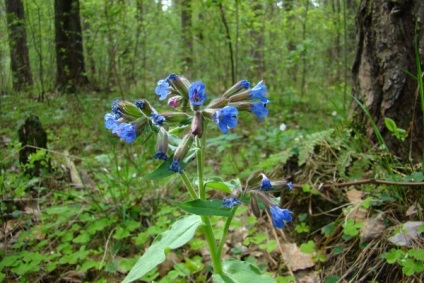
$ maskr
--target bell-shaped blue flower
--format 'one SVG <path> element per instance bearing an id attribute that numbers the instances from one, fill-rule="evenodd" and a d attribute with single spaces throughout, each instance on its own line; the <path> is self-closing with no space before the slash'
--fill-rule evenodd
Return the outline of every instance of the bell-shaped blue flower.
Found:
<path id="1" fill-rule="evenodd" d="M 111 113 L 107 113 L 104 117 L 105 121 L 105 127 L 110 130 L 118 126 L 117 121 L 116 115 Z"/>
<path id="2" fill-rule="evenodd" d="M 163 100 L 166 99 L 166 98 L 170 92 L 169 88 L 170 86 L 167 79 L 163 80 L 159 80 L 157 86 L 155 90 L 155 93 L 160 96 L 159 99 L 159 100 Z"/>
<path id="3" fill-rule="evenodd" d="M 267 97 L 265 97 L 266 92 L 267 94 L 267 89 L 265 85 L 261 83 L 264 81 L 260 81 L 256 86 L 251 89 L 250 94 L 250 98 L 253 99 L 258 99 L 262 101 L 262 102 L 266 102 L 268 101 Z"/>
<path id="4" fill-rule="evenodd" d="M 136 138 L 136 128 L 133 124 L 127 123 L 122 123 L 118 125 L 116 129 L 116 133 L 120 138 L 128 143 L 129 143 L 133 142 Z"/>
<path id="5" fill-rule="evenodd" d="M 141 100 L 137 100 L 135 104 L 137 107 L 138 108 L 141 110 L 144 108 L 145 102 L 143 99 L 139 99 Z"/>
<path id="6" fill-rule="evenodd" d="M 217 111 L 213 114 L 212 119 L 217 124 L 219 128 L 224 134 L 228 134 L 228 129 L 234 128 L 237 124 L 237 119 L 238 111 L 235 107 L 231 106 L 225 106 L 225 107 Z"/>
<path id="7" fill-rule="evenodd" d="M 230 209 L 237 205 L 240 205 L 241 203 L 241 201 L 239 200 L 234 196 L 227 198 L 222 201 L 222 205 L 225 207 L 230 208 Z"/>
<path id="8" fill-rule="evenodd" d="M 200 81 L 198 81 L 190 84 L 189 89 L 189 99 L 193 106 L 201 106 L 206 99 L 207 97 L 204 83 Z"/>
<path id="9" fill-rule="evenodd" d="M 156 113 L 152 113 L 151 116 L 151 118 L 154 124 L 160 126 L 164 125 L 163 124 L 166 120 L 166 119 L 163 115 Z"/>
<path id="10" fill-rule="evenodd" d="M 168 147 L 168 134 L 166 131 L 162 126 L 159 130 L 157 137 L 155 148 L 156 149 L 156 153 L 153 157 L 156 159 L 167 160 L 168 156 L 166 155 Z"/>
<path id="11" fill-rule="evenodd" d="M 171 171 L 176 172 L 182 174 L 183 170 L 182 169 L 179 161 L 177 160 L 173 160 L 173 161 L 169 167 L 168 169 Z"/>
<path id="12" fill-rule="evenodd" d="M 263 191 L 268 191 L 273 189 L 273 188 L 269 179 L 263 174 L 262 173 L 263 178 L 261 182 L 260 190 Z"/>
<path id="13" fill-rule="evenodd" d="M 274 206 L 270 206 L 269 210 L 274 228 L 283 229 L 285 226 L 285 222 L 289 222 L 292 221 L 291 211 L 287 209 L 282 209 L 276 205 L 272 205 Z"/>
<path id="14" fill-rule="evenodd" d="M 264 102 L 260 101 L 261 102 L 255 102 L 251 103 L 250 111 L 256 115 L 260 121 L 263 121 L 263 117 L 265 117 L 268 115 L 269 111 L 267 107 L 267 103 L 268 105 L 269 101 Z"/>

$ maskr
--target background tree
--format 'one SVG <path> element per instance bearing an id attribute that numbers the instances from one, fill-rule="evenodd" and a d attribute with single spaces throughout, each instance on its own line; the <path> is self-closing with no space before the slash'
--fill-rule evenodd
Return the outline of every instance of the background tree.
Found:
<path id="1" fill-rule="evenodd" d="M 55 0 L 55 32 L 56 36 L 55 41 L 56 42 L 57 78 L 56 83 L 58 88 L 70 92 L 74 92 L 78 86 L 82 86 L 88 83 L 88 80 L 85 73 L 84 57 L 83 50 L 82 32 L 80 19 L 79 2 L 78 0 Z"/>
<path id="2" fill-rule="evenodd" d="M 33 83 L 28 52 L 25 19 L 25 13 L 22 0 L 5 0 L 7 17 L 8 30 L 10 54 L 13 83 L 13 90 L 19 91 L 28 86 L 33 84 Z"/>
<path id="3" fill-rule="evenodd" d="M 352 70 L 354 79 L 353 95 L 366 106 L 390 150 L 395 154 L 404 159 L 411 157 L 416 161 L 422 158 L 423 144 L 423 115 L 416 76 L 422 76 L 417 73 L 416 63 L 419 58 L 423 63 L 424 41 L 424 2 L 420 0 L 389 2 L 382 0 L 362 0 L 357 14 L 357 46 Z M 371 123 L 366 114 L 354 100 L 351 105 L 351 118 L 355 126 L 368 137 L 375 139 L 375 134 Z M 384 119 L 387 117 L 393 119 L 399 128 L 406 129 L 408 134 L 407 143 L 398 140 L 392 136 L 385 126 Z M 421 53 L 416 57 L 416 49 Z"/>

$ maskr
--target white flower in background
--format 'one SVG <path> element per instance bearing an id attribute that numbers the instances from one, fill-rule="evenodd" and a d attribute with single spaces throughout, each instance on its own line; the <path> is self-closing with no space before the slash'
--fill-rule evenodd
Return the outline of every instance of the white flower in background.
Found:
<path id="1" fill-rule="evenodd" d="M 285 131 L 287 129 L 287 125 L 283 123 L 281 124 L 280 124 L 279 128 L 281 131 Z"/>

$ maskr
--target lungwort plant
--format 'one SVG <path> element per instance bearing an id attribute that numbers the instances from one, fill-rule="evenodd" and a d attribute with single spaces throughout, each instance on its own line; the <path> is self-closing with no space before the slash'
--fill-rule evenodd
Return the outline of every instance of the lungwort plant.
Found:
<path id="1" fill-rule="evenodd" d="M 259 269 L 246 262 L 233 259 L 223 260 L 223 246 L 232 220 L 239 205 L 250 202 L 251 209 L 256 217 L 261 217 L 261 209 L 266 209 L 271 217 L 274 228 L 283 229 L 286 223 L 292 220 L 291 211 L 279 207 L 268 194 L 292 188 L 292 184 L 284 180 L 269 180 L 262 171 L 252 172 L 243 188 L 239 180 L 225 181 L 221 178 L 205 178 L 206 143 L 209 125 L 216 126 L 224 135 L 237 126 L 239 111 L 252 112 L 261 122 L 268 114 L 267 87 L 261 82 L 252 88 L 247 80 L 242 80 L 231 87 L 220 96 L 212 100 L 205 106 L 207 99 L 206 85 L 200 81 L 190 83 L 185 77 L 173 74 L 159 81 L 155 91 L 161 102 L 169 97 L 168 104 L 173 111 L 158 112 L 147 99 L 138 100 L 134 103 L 116 100 L 112 103 L 112 111 L 105 115 L 105 127 L 129 144 L 141 136 L 143 141 L 153 135 L 157 135 L 155 151 L 152 156 L 162 162 L 155 171 L 147 175 L 145 178 L 156 179 L 178 174 L 181 178 L 188 192 L 187 201 L 175 205 L 190 214 L 178 220 L 165 232 L 159 235 L 136 263 L 123 282 L 130 282 L 140 278 L 165 260 L 165 250 L 180 247 L 190 241 L 199 228 L 203 234 L 209 248 L 213 273 L 212 277 L 215 282 L 273 282 L 273 279 L 260 273 Z M 216 231 L 209 218 L 213 216 L 225 217 L 223 231 Z M 229 196 L 222 199 L 207 199 L 209 189 L 221 190 Z M 196 160 L 197 174 L 189 177 L 186 167 L 191 160 Z M 221 235 L 219 239 L 215 235 Z"/>

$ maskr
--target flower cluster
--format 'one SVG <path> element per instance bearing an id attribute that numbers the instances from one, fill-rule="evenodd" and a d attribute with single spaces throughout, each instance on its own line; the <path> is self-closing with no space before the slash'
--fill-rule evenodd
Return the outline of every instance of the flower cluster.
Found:
<path id="1" fill-rule="evenodd" d="M 213 121 L 221 132 L 226 134 L 237 125 L 237 118 L 239 111 L 247 111 L 255 114 L 261 122 L 268 114 L 267 106 L 269 102 L 266 96 L 267 89 L 262 81 L 252 88 L 247 80 L 240 81 L 227 90 L 219 97 L 211 101 L 207 106 L 203 107 L 207 99 L 206 87 L 204 83 L 200 81 L 191 82 L 181 75 L 171 74 L 164 79 L 158 81 L 155 91 L 161 101 L 169 96 L 168 105 L 178 111 L 158 113 L 145 98 L 134 102 L 114 100 L 111 111 L 104 116 L 106 128 L 128 143 L 133 142 L 144 130 L 149 129 L 157 133 L 156 152 L 153 156 L 155 159 L 168 160 L 168 140 L 167 124 L 175 122 L 180 123 L 191 121 L 191 127 L 179 144 L 177 144 L 169 170 L 175 172 L 182 173 L 182 163 L 190 149 L 194 138 L 203 136 L 203 128 L 207 120 Z M 192 114 L 188 114 L 190 109 Z"/>
<path id="2" fill-rule="evenodd" d="M 281 191 L 285 189 L 293 190 L 293 184 L 285 180 L 271 181 L 264 173 L 254 172 L 249 178 L 248 185 L 245 191 L 250 193 L 250 204 L 252 211 L 257 218 L 261 216 L 259 203 L 260 201 L 268 211 L 271 217 L 274 228 L 283 229 L 286 223 L 292 221 L 291 211 L 287 209 L 283 209 L 276 205 L 267 194 L 267 192 L 272 192 Z M 241 204 L 241 202 L 234 194 L 232 196 L 223 200 L 222 204 L 224 207 L 231 208 Z M 260 180 L 261 176 L 263 180 Z M 249 185 L 253 183 L 250 187 Z"/>

